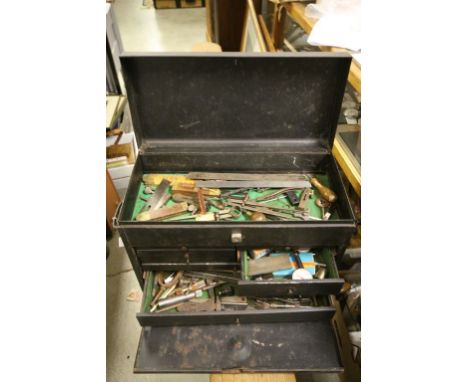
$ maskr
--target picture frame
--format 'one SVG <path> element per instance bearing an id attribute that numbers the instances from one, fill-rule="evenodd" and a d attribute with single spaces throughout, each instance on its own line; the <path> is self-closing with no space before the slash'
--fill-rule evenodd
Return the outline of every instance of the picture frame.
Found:
<path id="1" fill-rule="evenodd" d="M 258 20 L 254 5 L 252 0 L 247 0 L 247 5 L 241 42 L 240 52 L 266 52 L 267 50 L 263 35 Z"/>

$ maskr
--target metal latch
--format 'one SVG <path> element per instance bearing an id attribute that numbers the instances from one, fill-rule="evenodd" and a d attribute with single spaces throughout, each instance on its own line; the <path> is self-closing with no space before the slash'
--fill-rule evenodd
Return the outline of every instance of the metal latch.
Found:
<path id="1" fill-rule="evenodd" d="M 241 232 L 239 231 L 233 231 L 231 234 L 231 242 L 235 244 L 238 244 L 242 242 L 243 240 L 243 236 Z"/>
<path id="2" fill-rule="evenodd" d="M 117 207 L 115 211 L 114 215 L 112 219 L 112 222 L 113 228 L 117 228 L 118 227 L 117 218 L 119 216 L 121 207 L 122 207 L 123 202 L 120 202 Z"/>

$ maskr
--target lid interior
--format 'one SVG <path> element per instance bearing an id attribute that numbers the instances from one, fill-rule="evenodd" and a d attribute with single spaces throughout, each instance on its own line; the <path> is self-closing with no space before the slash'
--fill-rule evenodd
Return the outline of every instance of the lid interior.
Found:
<path id="1" fill-rule="evenodd" d="M 268 54 L 245 54 L 237 53 L 195 54 L 183 54 L 123 55 L 121 59 L 135 131 L 139 145 L 153 146 L 188 145 L 203 146 L 218 141 L 231 142 L 235 145 L 258 144 L 267 146 L 284 141 L 290 145 L 295 143 L 326 147 L 332 146 L 351 59 L 349 55 L 332 53 Z"/>

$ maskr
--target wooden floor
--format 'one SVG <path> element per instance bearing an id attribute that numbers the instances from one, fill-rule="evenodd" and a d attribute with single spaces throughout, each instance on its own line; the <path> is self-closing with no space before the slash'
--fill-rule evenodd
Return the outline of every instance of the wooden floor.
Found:
<path id="1" fill-rule="evenodd" d="M 212 374 L 210 377 L 210 382 L 297 382 L 294 373 L 282 374 L 274 373 L 268 374 L 264 374 L 258 373 L 260 374 Z"/>

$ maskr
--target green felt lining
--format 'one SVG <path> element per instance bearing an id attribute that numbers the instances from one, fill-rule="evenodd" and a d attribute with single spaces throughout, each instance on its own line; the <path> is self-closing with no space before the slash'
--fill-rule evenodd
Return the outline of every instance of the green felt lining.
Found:
<path id="1" fill-rule="evenodd" d="M 140 213 L 145 204 L 144 200 L 149 199 L 150 195 L 145 194 L 144 190 L 146 187 L 143 181 L 140 184 L 138 192 L 138 196 L 135 203 L 132 215 L 132 220 L 135 220 L 137 215 Z M 319 191 L 310 186 L 314 190 L 314 194 L 307 203 L 311 217 L 321 218 L 321 209 L 315 204 L 315 200 L 320 197 Z M 287 198 L 285 198 L 269 202 L 263 203 L 265 207 L 272 206 L 286 208 L 292 208 Z M 263 192 L 251 191 L 248 194 L 250 199 L 255 200 L 256 198 L 270 194 L 279 189 L 269 189 Z M 327 175 L 316 175 L 317 179 L 326 186 L 329 187 L 329 180 Z M 250 221 L 249 217 L 244 213 L 238 218 L 234 218 L 225 221 L 232 222 L 239 221 Z M 208 212 L 216 212 L 220 210 L 210 205 Z M 335 211 L 330 218 L 330 220 L 337 219 L 338 215 L 335 209 Z M 170 199 L 164 206 L 171 206 L 176 203 Z M 294 191 L 297 197 L 300 197 L 302 190 Z M 181 217 L 191 216 L 191 212 L 180 216 Z M 187 175 L 185 174 L 165 174 L 168 175 Z M 170 187 L 168 193 L 172 194 L 172 188 Z M 222 189 L 222 192 L 226 192 L 230 189 Z M 195 223 L 195 221 L 186 220 L 189 223 Z"/>

